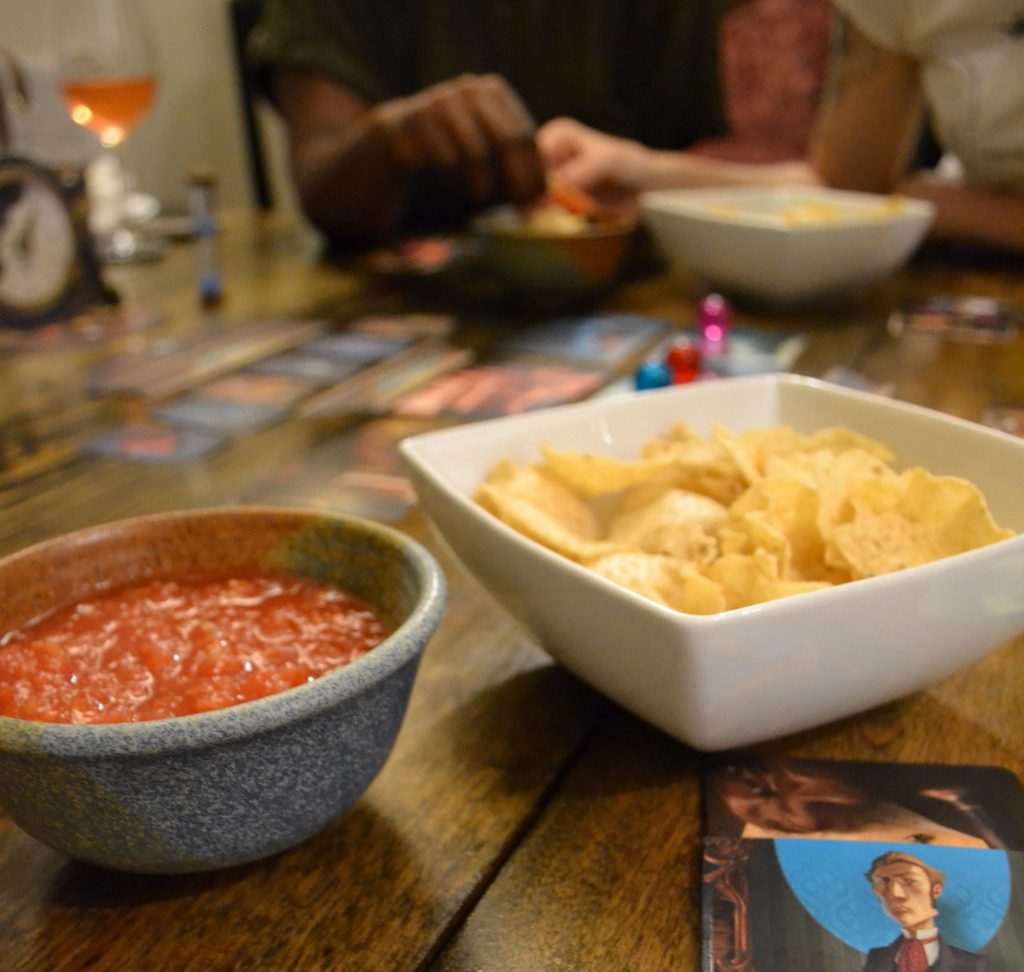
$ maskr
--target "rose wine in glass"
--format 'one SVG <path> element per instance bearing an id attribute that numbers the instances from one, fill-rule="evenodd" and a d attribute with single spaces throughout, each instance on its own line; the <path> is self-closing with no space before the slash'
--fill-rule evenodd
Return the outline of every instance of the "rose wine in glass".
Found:
<path id="1" fill-rule="evenodd" d="M 121 144 L 147 112 L 155 97 L 156 81 L 152 75 L 141 75 L 136 77 L 106 77 L 67 79 L 60 85 L 72 119 L 95 134 L 104 147 L 112 148 Z"/>
<path id="2" fill-rule="evenodd" d="M 148 112 L 154 100 L 157 87 L 155 60 L 149 33 L 138 0 L 56 0 L 57 47 L 60 85 L 71 120 L 94 133 L 102 146 L 117 160 L 112 169 L 119 174 L 120 196 L 112 201 L 116 212 L 109 226 L 100 230 L 97 240 L 100 258 L 107 262 L 129 262 L 161 255 L 165 241 L 140 236 L 125 221 L 124 204 L 133 182 L 119 150 L 123 143 Z"/>

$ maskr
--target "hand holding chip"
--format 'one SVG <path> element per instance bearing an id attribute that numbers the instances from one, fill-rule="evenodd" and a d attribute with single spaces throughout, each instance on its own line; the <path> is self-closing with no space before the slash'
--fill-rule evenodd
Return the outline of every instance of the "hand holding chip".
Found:
<path id="1" fill-rule="evenodd" d="M 546 183 L 540 157 L 534 141 L 534 122 L 516 92 L 498 75 L 466 75 L 431 86 L 415 95 L 382 103 L 370 113 L 391 142 L 396 159 L 409 170 L 431 168 L 463 177 L 470 199 L 477 204 L 496 198 L 518 203 L 530 203 L 544 192 Z"/>

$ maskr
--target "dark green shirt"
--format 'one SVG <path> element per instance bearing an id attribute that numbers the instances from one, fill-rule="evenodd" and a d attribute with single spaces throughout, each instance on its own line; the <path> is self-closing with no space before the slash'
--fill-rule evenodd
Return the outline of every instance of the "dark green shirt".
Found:
<path id="1" fill-rule="evenodd" d="M 265 0 L 263 20 L 253 40 L 252 53 L 257 65 L 316 70 L 374 103 L 411 93 L 463 73 L 501 73 L 520 94 L 538 124 L 564 114 L 603 131 L 634 138 L 656 148 L 679 148 L 725 130 L 718 75 L 717 20 L 735 0 L 273 0 Z"/>

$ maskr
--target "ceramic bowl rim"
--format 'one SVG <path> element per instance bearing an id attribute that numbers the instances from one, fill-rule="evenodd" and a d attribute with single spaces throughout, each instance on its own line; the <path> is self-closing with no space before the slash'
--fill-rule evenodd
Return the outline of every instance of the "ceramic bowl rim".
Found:
<path id="1" fill-rule="evenodd" d="M 907 225 L 916 226 L 934 220 L 935 206 L 930 201 L 908 197 L 901 197 L 903 207 L 901 211 L 862 217 L 851 216 L 829 222 L 786 224 L 772 221 L 769 214 L 742 212 L 727 218 L 701 208 L 708 200 L 725 199 L 732 197 L 792 196 L 851 202 L 866 207 L 870 200 L 880 204 L 890 197 L 884 194 L 856 192 L 825 187 L 734 187 L 652 190 L 641 194 L 641 212 L 682 219 L 694 224 L 727 228 L 740 232 L 792 237 L 830 234 L 835 235 L 873 228 L 886 229 Z"/>
<path id="2" fill-rule="evenodd" d="M 38 555 L 46 547 L 112 530 L 128 533 L 140 525 L 207 518 L 281 516 L 313 521 L 324 520 L 391 547 L 408 566 L 419 587 L 410 614 L 390 635 L 362 657 L 311 682 L 244 703 L 195 714 L 137 722 L 89 724 L 47 722 L 0 716 L 0 750 L 25 754 L 59 753 L 89 758 L 121 754 L 150 755 L 204 748 L 237 741 L 305 720 L 341 704 L 390 675 L 422 650 L 442 619 L 447 591 L 446 579 L 438 563 L 420 543 L 395 528 L 355 515 L 288 506 L 243 505 L 172 510 L 108 521 L 48 538 L 0 558 L 0 571 L 20 559 Z"/>
<path id="3" fill-rule="evenodd" d="M 483 213 L 474 218 L 470 225 L 472 232 L 480 239 L 491 240 L 533 242 L 569 242 L 624 237 L 629 237 L 638 229 L 640 222 L 639 214 L 633 216 L 626 214 L 600 219 L 589 223 L 579 232 L 564 232 L 538 231 L 522 226 L 509 226 L 497 224 L 488 221 L 487 214 Z"/>

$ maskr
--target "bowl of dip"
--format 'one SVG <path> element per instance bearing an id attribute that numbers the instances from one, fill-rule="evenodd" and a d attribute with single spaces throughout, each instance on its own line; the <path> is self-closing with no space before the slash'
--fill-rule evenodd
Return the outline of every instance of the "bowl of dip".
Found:
<path id="1" fill-rule="evenodd" d="M 368 520 L 294 509 L 237 507 L 163 513 L 105 524 L 46 541 L 0 559 L 0 805 L 19 827 L 49 846 L 87 863 L 143 873 L 180 873 L 218 869 L 261 859 L 293 846 L 325 828 L 358 798 L 383 767 L 400 728 L 422 652 L 441 620 L 446 598 L 445 578 L 431 555 L 408 536 Z"/>
<path id="2" fill-rule="evenodd" d="M 595 296 L 616 282 L 626 261 L 638 224 L 636 216 L 596 209 L 590 212 L 570 211 L 556 202 L 548 201 L 527 210 L 509 205 L 494 207 L 484 211 L 471 221 L 471 230 L 478 244 L 483 265 L 502 282 L 510 295 L 529 301 L 554 304 L 575 302 Z"/>

